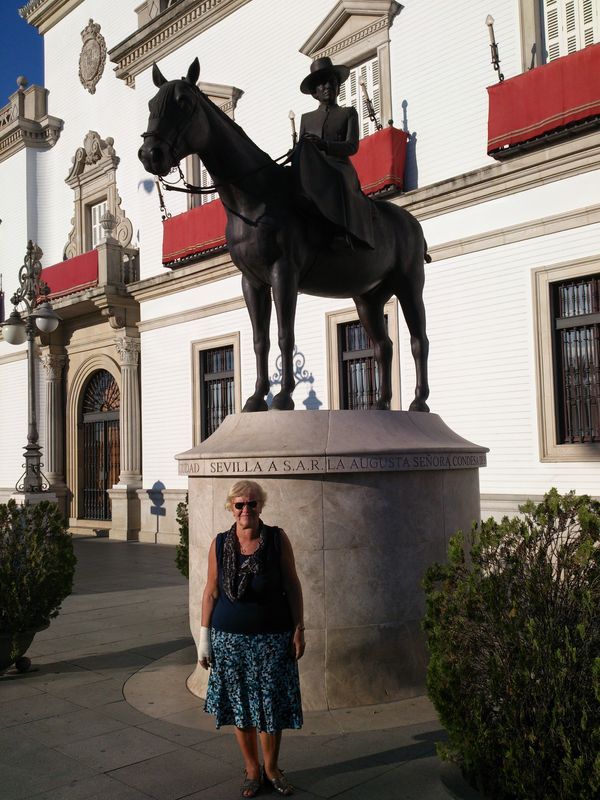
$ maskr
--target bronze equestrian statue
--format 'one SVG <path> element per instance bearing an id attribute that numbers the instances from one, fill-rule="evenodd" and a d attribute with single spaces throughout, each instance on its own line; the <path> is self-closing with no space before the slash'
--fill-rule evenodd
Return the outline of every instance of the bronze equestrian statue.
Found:
<path id="1" fill-rule="evenodd" d="M 424 282 L 424 260 L 430 260 L 420 224 L 407 210 L 385 201 L 364 198 L 357 203 L 371 213 L 367 220 L 357 220 L 350 194 L 341 194 L 349 179 L 343 176 L 329 199 L 342 204 L 341 214 L 328 202 L 324 215 L 312 206 L 311 179 L 302 173 L 307 163 L 318 163 L 321 154 L 343 162 L 351 152 L 342 142 L 355 139 L 353 113 L 334 104 L 344 70 L 324 64 L 312 68 L 308 83 L 302 85 L 313 93 L 334 77 L 329 90 L 318 101 L 335 109 L 331 127 L 336 141 L 327 139 L 330 127 L 327 121 L 317 133 L 310 114 L 304 117 L 300 153 L 292 154 L 293 168 L 278 165 L 196 86 L 201 68 L 196 58 L 183 79 L 167 81 L 155 64 L 152 77 L 159 90 L 149 103 L 150 117 L 138 156 L 149 173 L 164 176 L 188 154 L 198 154 L 216 186 L 227 215 L 226 239 L 231 259 L 242 273 L 242 289 L 251 320 L 257 368 L 255 390 L 244 405 L 243 411 L 267 411 L 269 334 L 272 301 L 276 310 L 281 361 L 281 389 L 272 400 L 272 409 L 293 410 L 292 394 L 295 386 L 293 361 L 295 312 L 298 292 L 333 298 L 353 297 L 360 320 L 373 342 L 380 378 L 380 394 L 376 408 L 390 408 L 392 344 L 385 327 L 384 305 L 394 295 L 399 299 L 409 331 L 416 372 L 416 389 L 409 411 L 429 411 L 426 401 L 429 391 L 427 376 L 428 343 L 422 294 Z"/>

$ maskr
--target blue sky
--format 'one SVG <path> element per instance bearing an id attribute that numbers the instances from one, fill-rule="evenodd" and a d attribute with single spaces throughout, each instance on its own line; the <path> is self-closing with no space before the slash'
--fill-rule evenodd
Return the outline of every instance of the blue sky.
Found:
<path id="1" fill-rule="evenodd" d="M 17 90 L 16 77 L 23 74 L 31 84 L 43 85 L 43 38 L 38 34 L 36 29 L 24 21 L 18 14 L 18 9 L 25 5 L 25 0 L 0 0 L 0 108 L 7 104 L 9 95 Z"/>

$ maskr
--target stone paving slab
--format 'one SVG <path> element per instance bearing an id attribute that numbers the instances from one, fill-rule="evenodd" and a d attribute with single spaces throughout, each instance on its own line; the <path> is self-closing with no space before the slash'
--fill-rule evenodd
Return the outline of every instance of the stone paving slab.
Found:
<path id="1" fill-rule="evenodd" d="M 149 800 L 150 796 L 143 793 L 106 775 L 97 774 L 89 778 L 72 781 L 68 784 L 52 790 L 35 795 L 35 800 Z"/>
<path id="2" fill-rule="evenodd" d="M 91 737 L 64 745 L 59 745 L 55 748 L 71 758 L 79 760 L 98 772 L 108 772 L 127 765 L 132 765 L 138 762 L 145 762 L 154 757 L 177 749 L 177 745 L 165 739 L 134 727 L 125 727 L 114 732 Z"/>
<path id="3" fill-rule="evenodd" d="M 0 704 L 0 728 L 6 728 L 39 719 L 55 716 L 59 714 L 67 714 L 79 710 L 79 706 L 66 700 L 46 694 L 39 694 L 33 696 L 23 697 Z"/>
<path id="4" fill-rule="evenodd" d="M 76 760 L 58 752 L 52 748 L 46 747 L 23 736 L 2 737 L 0 753 L 0 783 L 2 800 L 23 800 L 51 788 L 57 788 L 79 778 L 90 777 L 94 774 L 94 770 Z"/>
<path id="5" fill-rule="evenodd" d="M 16 736 L 24 735 L 39 743 L 52 747 L 95 736 L 115 731 L 128 725 L 94 710 L 82 709 L 71 713 L 54 716 L 30 722 L 12 729 Z"/>
<path id="6" fill-rule="evenodd" d="M 185 748 L 177 751 L 117 770 L 111 774 L 119 780 L 144 792 L 157 800 L 176 800 L 201 789 L 215 786 L 240 773 L 238 769 L 218 758 L 213 758 Z"/>

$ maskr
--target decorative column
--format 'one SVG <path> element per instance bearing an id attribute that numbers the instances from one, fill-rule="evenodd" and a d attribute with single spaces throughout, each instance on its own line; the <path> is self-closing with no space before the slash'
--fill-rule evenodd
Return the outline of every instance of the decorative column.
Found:
<path id="1" fill-rule="evenodd" d="M 124 335 L 116 339 L 116 348 L 121 360 L 121 397 L 120 420 L 120 471 L 119 485 L 141 486 L 141 417 L 138 369 L 140 350 L 140 339 Z"/>
<path id="2" fill-rule="evenodd" d="M 52 490 L 61 494 L 66 492 L 64 473 L 64 416 L 62 392 L 62 372 L 67 360 L 65 355 L 48 352 L 43 354 L 40 359 L 46 375 L 46 441 L 44 450 L 45 458 L 45 472 Z"/>
<path id="3" fill-rule="evenodd" d="M 140 528 L 140 502 L 137 490 L 142 487 L 141 462 L 141 417 L 138 369 L 140 350 L 140 339 L 122 334 L 114 342 L 121 361 L 120 449 L 120 470 L 119 483 L 109 490 L 109 496 L 111 500 L 112 521 L 109 534 L 110 538 L 124 540 L 138 540 Z"/>

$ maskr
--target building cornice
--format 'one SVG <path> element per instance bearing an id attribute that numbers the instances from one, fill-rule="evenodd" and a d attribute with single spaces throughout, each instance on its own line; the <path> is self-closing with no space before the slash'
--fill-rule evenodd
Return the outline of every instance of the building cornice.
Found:
<path id="1" fill-rule="evenodd" d="M 123 80 L 130 86 L 134 86 L 136 76 L 156 62 L 246 4 L 248 0 L 180 0 L 110 50 L 109 57 L 116 64 L 115 71 L 117 77 Z"/>
<path id="2" fill-rule="evenodd" d="M 581 227 L 600 223 L 600 205 L 594 205 L 589 207 L 579 208 L 574 210 L 488 231 L 459 239 L 446 242 L 427 248 L 434 263 L 440 261 L 473 253 L 496 247 L 525 241 L 529 239 L 550 235 Z"/>
<path id="3" fill-rule="evenodd" d="M 177 268 L 167 273 L 142 280 L 127 285 L 126 290 L 136 301 L 141 302 L 154 299 L 212 282 L 235 276 L 240 274 L 238 269 L 232 262 L 228 252 L 225 252 L 187 266 Z"/>
<path id="4" fill-rule="evenodd" d="M 47 114 L 47 90 L 35 85 L 25 89 L 21 88 L 10 97 L 7 105 L 0 109 L 0 163 L 26 147 L 41 149 L 49 149 L 56 143 L 63 127 L 63 120 Z"/>
<path id="5" fill-rule="evenodd" d="M 394 198 L 393 202 L 406 208 L 420 220 L 427 219 L 449 213 L 481 203 L 495 200 L 510 194 L 526 191 L 554 181 L 561 180 L 600 168 L 600 131 L 596 130 L 585 135 L 573 137 L 547 147 L 519 155 L 511 159 L 423 187 Z"/>
<path id="6" fill-rule="evenodd" d="M 33 26 L 43 35 L 74 9 L 84 1 L 82 0 L 30 0 L 24 6 L 19 9 L 20 16 Z"/>
<path id="7" fill-rule="evenodd" d="M 299 52 L 312 58 L 331 56 L 339 51 L 347 49 L 358 41 L 366 38 L 381 30 L 389 29 L 396 15 L 401 11 L 402 7 L 396 0 L 340 0 L 301 47 Z M 339 41 L 331 41 L 346 21 L 353 16 L 366 16 L 370 21 L 359 30 Z"/>

